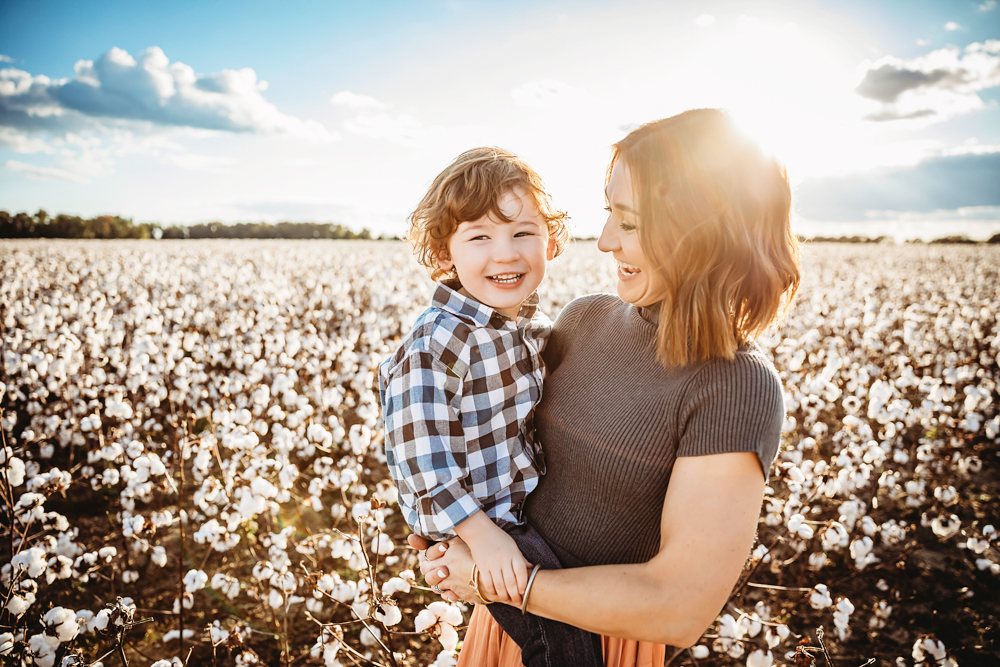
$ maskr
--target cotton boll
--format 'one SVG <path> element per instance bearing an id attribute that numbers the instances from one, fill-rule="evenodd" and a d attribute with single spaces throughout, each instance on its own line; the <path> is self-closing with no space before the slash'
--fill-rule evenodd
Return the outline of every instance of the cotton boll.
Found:
<path id="1" fill-rule="evenodd" d="M 9 599 L 5 608 L 8 611 L 16 618 L 22 616 L 35 601 L 35 594 L 28 592 L 18 594 L 12 594 Z"/>
<path id="2" fill-rule="evenodd" d="M 392 553 L 395 547 L 389 536 L 384 533 L 379 533 L 377 537 L 372 542 L 371 549 L 376 553 L 380 555 L 388 555 Z"/>
<path id="3" fill-rule="evenodd" d="M 167 557 L 165 548 L 158 545 L 153 548 L 153 552 L 150 558 L 153 563 L 160 567 L 164 567 L 167 563 Z"/>
<path id="4" fill-rule="evenodd" d="M 0 633 L 0 656 L 7 655 L 11 653 L 15 645 L 13 633 L 8 632 Z M 0 398 L 2 398 L 2 394 L 0 394 Z"/>
<path id="5" fill-rule="evenodd" d="M 833 605 L 833 601 L 826 585 L 822 584 L 817 584 L 810 595 L 809 602 L 813 609 L 818 610 L 824 609 Z"/>
<path id="6" fill-rule="evenodd" d="M 440 634 L 438 638 L 441 645 L 446 651 L 454 651 L 458 642 L 458 635 L 456 629 L 451 625 L 447 623 L 440 623 Z"/>
<path id="7" fill-rule="evenodd" d="M 10 485 L 15 488 L 23 484 L 25 477 L 25 465 L 23 461 L 16 457 L 11 457 L 7 463 L 7 469 L 6 471 Z"/>
<path id="8" fill-rule="evenodd" d="M 396 625 L 402 620 L 402 614 L 396 605 L 387 602 L 383 602 L 375 608 L 374 617 L 380 622 L 389 627 Z"/>
<path id="9" fill-rule="evenodd" d="M 43 616 L 43 622 L 52 633 L 58 638 L 59 642 L 67 642 L 76 637 L 80 630 L 74 611 L 61 607 L 54 607 Z"/>
<path id="10" fill-rule="evenodd" d="M 409 593 L 411 589 L 411 583 L 400 577 L 392 577 L 383 585 L 381 591 L 384 596 L 391 596 L 397 592 Z"/>
<path id="11" fill-rule="evenodd" d="M 53 667 L 55 662 L 57 652 L 60 642 L 59 638 L 40 634 L 36 634 L 29 639 L 28 646 L 28 650 L 34 659 L 34 664 L 38 667 Z"/>
<path id="12" fill-rule="evenodd" d="M 378 628 L 370 627 L 365 627 L 360 634 L 360 640 L 363 646 L 369 647 L 371 648 L 379 645 L 379 640 L 381 637 L 381 633 Z"/>
<path id="13" fill-rule="evenodd" d="M 746 663 L 747 667 L 772 667 L 774 664 L 773 656 L 770 650 L 766 651 L 760 649 L 756 649 L 748 655 Z"/>
<path id="14" fill-rule="evenodd" d="M 961 521 L 956 515 L 952 514 L 951 515 L 935 517 L 931 522 L 931 528 L 935 535 L 942 539 L 948 539 L 957 533 L 961 527 Z"/>
<path id="15" fill-rule="evenodd" d="M 193 593 L 204 588 L 208 580 L 208 576 L 204 571 L 191 569 L 185 575 L 183 581 L 186 593 Z"/>

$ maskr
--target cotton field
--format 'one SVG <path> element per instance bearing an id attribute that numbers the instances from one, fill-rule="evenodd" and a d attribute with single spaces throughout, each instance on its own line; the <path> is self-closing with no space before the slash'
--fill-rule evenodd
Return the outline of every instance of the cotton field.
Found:
<path id="1" fill-rule="evenodd" d="M 0 660 L 9 665 L 380 665 L 453 665 L 471 608 L 441 602 L 423 586 L 384 464 L 375 369 L 429 301 L 432 285 L 401 242 L 0 242 L 2 357 L 0 475 Z M 987 246 L 818 245 L 805 250 L 803 286 L 786 321 L 763 341 L 783 379 L 787 412 L 784 440 L 761 512 L 758 545 L 730 601 L 698 645 L 673 655 L 673 665 L 864 665 L 995 665 L 1000 651 L 1000 428 L 997 357 L 1000 353 L 1000 248 Z M 551 316 L 578 294 L 615 289 L 610 264 L 593 243 L 579 242 L 553 263 L 542 289 L 542 306 Z"/>

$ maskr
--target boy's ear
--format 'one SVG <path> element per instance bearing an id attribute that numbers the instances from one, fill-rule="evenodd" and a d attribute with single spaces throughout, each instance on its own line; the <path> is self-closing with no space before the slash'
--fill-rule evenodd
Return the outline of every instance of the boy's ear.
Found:
<path id="1" fill-rule="evenodd" d="M 454 264 L 446 247 L 438 247 L 434 252 L 435 257 L 440 268 L 445 271 L 449 271 L 453 268 Z"/>
<path id="2" fill-rule="evenodd" d="M 549 238 L 547 245 L 546 257 L 548 261 L 553 260 L 555 256 L 557 247 L 556 240 L 553 238 Z"/>

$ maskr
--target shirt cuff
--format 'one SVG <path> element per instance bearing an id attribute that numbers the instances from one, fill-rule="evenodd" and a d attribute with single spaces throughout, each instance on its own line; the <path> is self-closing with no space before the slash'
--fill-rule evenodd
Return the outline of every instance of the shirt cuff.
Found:
<path id="1" fill-rule="evenodd" d="M 459 480 L 454 480 L 446 484 L 435 488 L 417 499 L 416 507 L 421 535 L 435 539 L 445 539 L 455 536 L 454 528 L 481 509 L 478 499 L 464 488 Z"/>

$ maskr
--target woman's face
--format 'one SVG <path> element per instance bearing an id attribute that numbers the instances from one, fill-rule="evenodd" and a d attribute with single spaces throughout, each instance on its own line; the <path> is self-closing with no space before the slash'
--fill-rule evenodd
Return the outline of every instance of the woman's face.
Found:
<path id="1" fill-rule="evenodd" d="M 633 198 L 630 171 L 623 160 L 618 160 L 614 165 L 606 191 L 608 218 L 597 245 L 602 252 L 611 252 L 617 262 L 617 293 L 622 300 L 637 306 L 650 306 L 663 300 L 665 293 L 663 281 L 647 259 L 642 247 L 638 227 L 641 223 Z"/>

